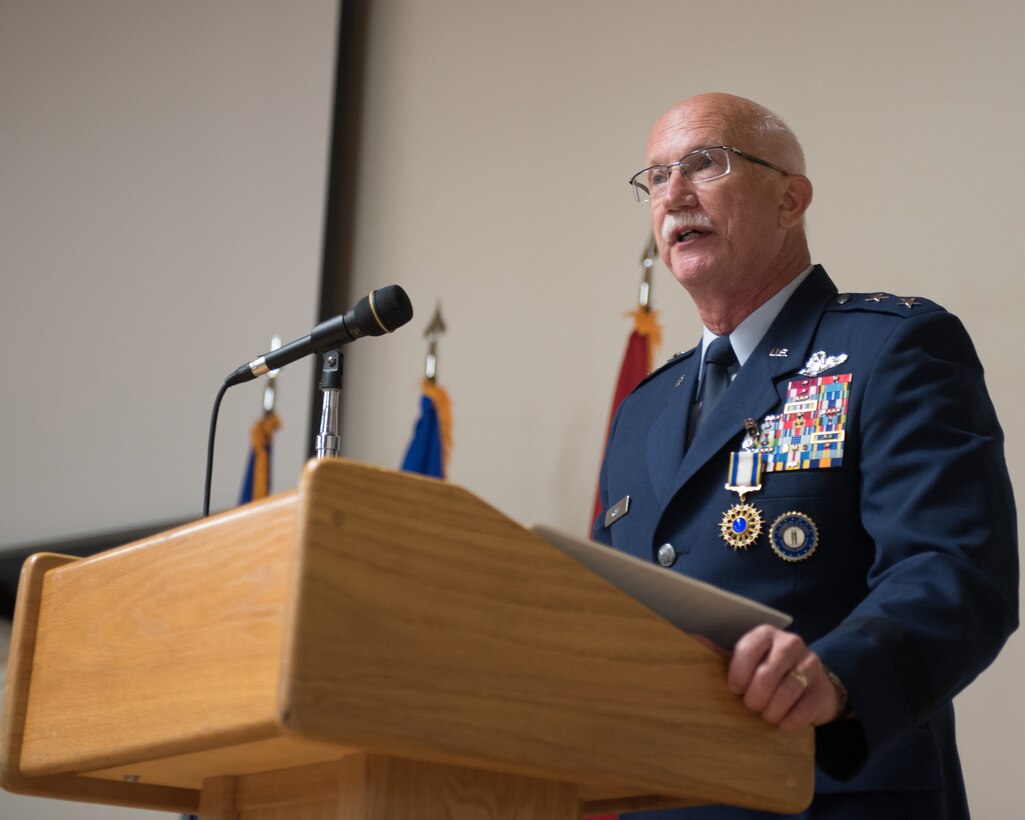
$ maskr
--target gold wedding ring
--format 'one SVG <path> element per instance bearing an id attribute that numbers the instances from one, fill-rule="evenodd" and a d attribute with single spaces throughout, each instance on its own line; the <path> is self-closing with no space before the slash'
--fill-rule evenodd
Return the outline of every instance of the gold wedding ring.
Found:
<path id="1" fill-rule="evenodd" d="M 791 669 L 788 674 L 791 677 L 804 689 L 808 687 L 808 679 L 806 675 L 795 669 Z"/>

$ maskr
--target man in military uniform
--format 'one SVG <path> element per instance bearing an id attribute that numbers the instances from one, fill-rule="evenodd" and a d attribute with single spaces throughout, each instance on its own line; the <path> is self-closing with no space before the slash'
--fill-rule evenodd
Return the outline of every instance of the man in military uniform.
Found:
<path id="1" fill-rule="evenodd" d="M 786 632 L 763 624 L 732 647 L 726 683 L 749 708 L 785 730 L 816 726 L 816 793 L 807 818 L 967 818 L 968 810 L 955 742 L 952 698 L 991 662 L 1018 623 L 1016 513 L 1003 454 L 1003 439 L 972 343 L 957 318 L 924 298 L 878 293 L 839 293 L 822 266 L 812 265 L 803 220 L 813 195 L 798 140 L 780 119 L 754 102 L 724 94 L 706 94 L 681 102 L 655 122 L 644 169 L 630 180 L 639 200 L 648 201 L 661 258 L 693 299 L 705 327 L 702 343 L 654 372 L 623 402 L 612 427 L 599 487 L 605 514 L 595 522 L 595 539 L 790 613 L 795 619 Z M 705 808 L 636 814 L 636 818 L 748 817 L 764 815 L 730 807 Z"/>

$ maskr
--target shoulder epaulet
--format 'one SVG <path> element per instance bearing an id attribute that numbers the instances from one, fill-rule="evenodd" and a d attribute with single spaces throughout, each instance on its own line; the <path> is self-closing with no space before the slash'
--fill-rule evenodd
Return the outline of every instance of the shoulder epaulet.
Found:
<path id="1" fill-rule="evenodd" d="M 835 311 L 848 311 L 863 310 L 908 316 L 920 313 L 930 312 L 943 309 L 940 305 L 923 297 L 915 297 L 899 296 L 884 292 L 875 292 L 871 293 L 839 293 L 828 306 L 826 310 Z"/>
<path id="2" fill-rule="evenodd" d="M 699 348 L 695 347 L 688 350 L 679 352 L 671 357 L 664 363 L 646 376 L 635 386 L 633 392 L 646 383 L 670 368 L 689 358 Z"/>

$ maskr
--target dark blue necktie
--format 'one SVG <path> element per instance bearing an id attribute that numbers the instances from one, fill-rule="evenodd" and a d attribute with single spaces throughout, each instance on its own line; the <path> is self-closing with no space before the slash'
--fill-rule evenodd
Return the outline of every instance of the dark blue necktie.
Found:
<path id="1" fill-rule="evenodd" d="M 708 417 L 730 384 L 730 368 L 738 362 L 728 335 L 716 337 L 708 347 L 704 359 L 699 412 L 691 433 L 695 432 Z"/>

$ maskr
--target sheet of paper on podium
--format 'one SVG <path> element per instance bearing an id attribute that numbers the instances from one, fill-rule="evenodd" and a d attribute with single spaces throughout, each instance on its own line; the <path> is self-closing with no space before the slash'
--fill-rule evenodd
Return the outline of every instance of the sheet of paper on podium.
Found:
<path id="1" fill-rule="evenodd" d="M 784 629 L 793 621 L 791 616 L 754 601 L 589 540 L 571 535 L 544 525 L 532 525 L 530 530 L 687 633 L 706 637 L 720 647 L 731 649 L 739 638 L 753 627 L 765 623 Z"/>

